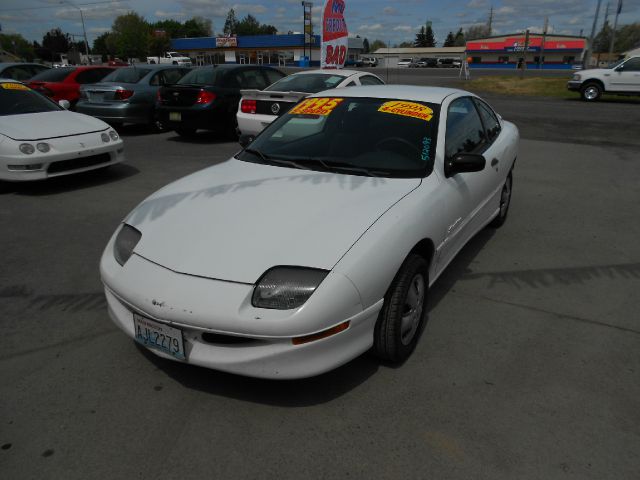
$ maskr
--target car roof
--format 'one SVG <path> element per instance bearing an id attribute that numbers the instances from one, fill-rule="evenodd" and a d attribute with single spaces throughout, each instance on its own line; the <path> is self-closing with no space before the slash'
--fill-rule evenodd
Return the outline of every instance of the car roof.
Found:
<path id="1" fill-rule="evenodd" d="M 118 69 L 130 69 L 134 68 L 153 69 L 158 69 L 179 68 L 193 68 L 182 65 L 166 64 L 153 64 L 141 63 L 137 63 L 132 65 L 119 67 Z"/>
<path id="2" fill-rule="evenodd" d="M 447 96 L 460 94 L 464 95 L 475 96 L 474 94 L 463 90 L 450 88 L 425 86 L 397 85 L 356 86 L 340 89 L 340 97 L 362 97 L 373 98 L 411 100 L 437 104 L 441 104 Z M 332 89 L 310 95 L 312 97 L 320 97 L 328 95 L 336 96 L 336 90 Z"/>
<path id="3" fill-rule="evenodd" d="M 12 66 L 19 66 L 23 65 L 34 66 L 40 66 L 48 68 L 50 68 L 45 65 L 37 63 L 31 62 L 0 62 L 0 69 L 1 69 Z"/>
<path id="4" fill-rule="evenodd" d="M 330 74 L 339 75 L 345 77 L 345 78 L 354 75 L 362 73 L 369 73 L 356 70 L 344 69 L 315 69 L 313 70 L 307 70 L 293 73 L 292 75 L 318 74 Z"/>

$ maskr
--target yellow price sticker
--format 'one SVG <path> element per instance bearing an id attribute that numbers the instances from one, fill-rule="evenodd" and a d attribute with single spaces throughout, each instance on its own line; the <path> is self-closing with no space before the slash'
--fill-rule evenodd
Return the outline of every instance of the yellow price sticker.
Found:
<path id="1" fill-rule="evenodd" d="M 428 122 L 433 118 L 433 110 L 424 105 L 412 102 L 404 101 L 390 101 L 385 103 L 377 110 L 381 112 L 410 117 L 420 119 Z"/>
<path id="2" fill-rule="evenodd" d="M 310 115 L 315 115 L 328 116 L 344 99 L 342 98 L 309 98 L 311 99 L 306 99 L 292 109 L 289 113 L 293 114 Z"/>
<path id="3" fill-rule="evenodd" d="M 22 84 L 16 83 L 0 83 L 3 89 L 12 90 L 28 90 L 30 89 L 26 86 Z"/>

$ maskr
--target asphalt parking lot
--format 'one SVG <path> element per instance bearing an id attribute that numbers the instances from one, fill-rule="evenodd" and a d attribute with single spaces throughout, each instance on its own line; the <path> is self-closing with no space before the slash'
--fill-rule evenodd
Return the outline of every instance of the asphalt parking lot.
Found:
<path id="1" fill-rule="evenodd" d="M 413 356 L 400 368 L 380 364 L 366 355 L 326 375 L 300 381 L 274 382 L 234 376 L 162 360 L 136 346 L 109 321 L 98 272 L 99 256 L 119 221 L 142 199 L 170 181 L 225 160 L 239 148 L 207 133 L 187 142 L 170 133 L 152 134 L 134 126 L 122 129 L 128 161 L 105 172 L 94 172 L 31 185 L 0 184 L 1 265 L 0 274 L 1 401 L 0 476 L 13 479 L 250 478 L 616 479 L 640 479 L 640 255 L 640 170 L 639 143 L 640 107 L 635 103 L 601 102 L 593 105 L 563 100 L 493 97 L 487 98 L 505 118 L 520 126 L 522 141 L 514 178 L 514 195 L 508 222 L 498 231 L 483 230 L 464 249 L 430 291 L 428 324 Z"/>

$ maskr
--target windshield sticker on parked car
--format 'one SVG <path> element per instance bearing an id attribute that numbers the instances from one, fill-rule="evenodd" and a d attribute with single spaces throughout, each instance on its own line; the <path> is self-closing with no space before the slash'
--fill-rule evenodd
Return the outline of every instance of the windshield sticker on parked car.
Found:
<path id="1" fill-rule="evenodd" d="M 22 84 L 16 83 L 1 83 L 2 88 L 9 90 L 28 90 L 30 89 L 26 86 Z"/>
<path id="2" fill-rule="evenodd" d="M 296 106 L 289 112 L 290 114 L 311 115 L 316 115 L 327 116 L 345 99 L 341 98 L 309 98 L 311 99 L 306 99 Z"/>
<path id="3" fill-rule="evenodd" d="M 433 110 L 426 106 L 417 103 L 404 101 L 390 101 L 385 103 L 377 110 L 381 112 L 421 119 L 427 121 L 427 122 L 431 120 L 433 116 Z"/>

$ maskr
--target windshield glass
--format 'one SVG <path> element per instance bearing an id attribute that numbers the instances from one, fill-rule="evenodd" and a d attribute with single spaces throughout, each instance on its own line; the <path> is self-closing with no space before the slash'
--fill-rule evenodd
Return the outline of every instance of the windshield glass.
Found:
<path id="1" fill-rule="evenodd" d="M 29 81 L 59 82 L 63 81 L 69 74 L 76 70 L 72 67 L 63 67 L 61 68 L 52 68 L 41 72 L 32 77 Z"/>
<path id="2" fill-rule="evenodd" d="M 217 85 L 220 81 L 224 71 L 210 67 L 205 67 L 192 70 L 183 77 L 176 83 L 181 84 L 187 84 L 210 85 Z"/>
<path id="3" fill-rule="evenodd" d="M 0 83 L 0 116 L 15 115 L 19 114 L 45 112 L 62 110 L 63 109 L 47 98 L 23 85 L 18 83 Z"/>
<path id="4" fill-rule="evenodd" d="M 335 88 L 345 77 L 340 75 L 319 73 L 319 74 L 296 74 L 285 77 L 266 88 L 267 91 L 293 91 L 311 93 L 316 93 L 328 89 Z"/>
<path id="5" fill-rule="evenodd" d="M 133 83 L 137 83 L 152 70 L 147 68 L 141 68 L 133 67 L 131 68 L 126 68 L 118 69 L 107 75 L 102 81 L 105 82 Z"/>
<path id="6" fill-rule="evenodd" d="M 623 63 L 628 59 L 624 58 L 616 62 L 611 64 L 608 68 L 610 68 L 612 69 L 617 67 Z"/>
<path id="7" fill-rule="evenodd" d="M 372 98 L 336 98 L 323 97 L 305 99 L 269 126 L 237 157 L 241 160 L 289 167 L 357 175 L 410 178 L 426 176 L 431 172 L 436 148 L 438 105 L 412 101 Z"/>

